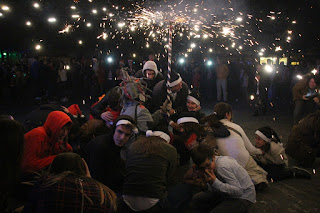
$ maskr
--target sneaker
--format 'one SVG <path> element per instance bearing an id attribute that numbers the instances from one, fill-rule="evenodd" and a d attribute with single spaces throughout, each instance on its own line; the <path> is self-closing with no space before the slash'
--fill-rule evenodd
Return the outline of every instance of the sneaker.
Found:
<path id="1" fill-rule="evenodd" d="M 296 166 L 292 167 L 292 172 L 294 177 L 296 178 L 300 178 L 311 179 L 311 173 L 308 171 L 302 168 L 298 167 L 294 167 Z"/>

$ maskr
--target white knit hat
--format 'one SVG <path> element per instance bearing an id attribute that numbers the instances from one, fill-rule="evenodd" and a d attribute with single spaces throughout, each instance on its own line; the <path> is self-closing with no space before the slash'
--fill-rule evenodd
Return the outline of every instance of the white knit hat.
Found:
<path id="1" fill-rule="evenodd" d="M 151 70 L 155 71 L 156 76 L 158 73 L 158 71 L 156 63 L 153 61 L 148 61 L 144 64 L 143 68 L 143 72 L 146 70 Z"/>

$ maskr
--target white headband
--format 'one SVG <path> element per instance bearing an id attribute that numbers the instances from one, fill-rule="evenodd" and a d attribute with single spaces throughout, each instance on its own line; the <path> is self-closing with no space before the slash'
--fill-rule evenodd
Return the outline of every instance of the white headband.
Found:
<path id="1" fill-rule="evenodd" d="M 179 78 L 176 80 L 170 83 L 169 81 L 168 85 L 169 87 L 173 87 L 177 85 L 181 82 L 182 82 L 182 79 L 178 73 Z"/>
<path id="2" fill-rule="evenodd" d="M 182 123 L 190 122 L 194 123 L 198 123 L 199 125 L 199 122 L 196 118 L 192 117 L 183 117 L 179 119 L 178 118 L 177 123 L 178 125 Z"/>
<path id="3" fill-rule="evenodd" d="M 146 135 L 148 137 L 152 136 L 156 136 L 160 137 L 166 141 L 168 144 L 170 141 L 170 136 L 167 134 L 161 131 L 157 131 L 147 130 Z"/>
<path id="4" fill-rule="evenodd" d="M 258 130 L 254 133 L 257 135 L 262 139 L 267 142 L 271 142 L 271 139 L 267 138 L 261 131 Z"/>
<path id="5" fill-rule="evenodd" d="M 188 95 L 187 98 L 189 100 L 193 102 L 198 105 L 200 105 L 200 101 L 195 98 L 192 96 Z"/>
<path id="6" fill-rule="evenodd" d="M 138 133 L 138 131 L 137 127 L 128 120 L 126 120 L 122 119 L 124 120 L 119 120 L 116 124 L 116 126 L 123 125 L 131 125 L 132 127 L 133 132 L 136 134 Z"/>

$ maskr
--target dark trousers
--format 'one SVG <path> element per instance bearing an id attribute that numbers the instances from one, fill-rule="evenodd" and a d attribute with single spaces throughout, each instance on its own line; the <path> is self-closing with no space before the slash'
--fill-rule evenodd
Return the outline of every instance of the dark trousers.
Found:
<path id="1" fill-rule="evenodd" d="M 164 212 L 173 213 L 177 213 L 184 212 L 192 198 L 192 191 L 193 187 L 191 185 L 185 184 L 178 184 L 174 186 L 173 186 L 168 189 L 168 196 L 159 200 L 157 204 L 152 207 L 148 209 L 143 211 L 139 211 L 139 212 L 144 213 L 160 213 Z M 124 213 L 132 213 L 137 211 L 133 211 L 129 206 L 128 208 L 127 204 L 123 201 L 122 197 L 118 202 L 118 206 L 119 208 L 117 212 Z"/>
<path id="2" fill-rule="evenodd" d="M 274 164 L 268 164 L 266 165 L 260 164 L 257 162 L 259 166 L 261 166 L 264 170 L 268 172 L 268 176 L 267 176 L 270 181 L 271 177 L 274 181 L 282 180 L 284 179 L 293 177 L 292 169 L 288 168 L 285 164 L 278 165 Z"/>
<path id="3" fill-rule="evenodd" d="M 302 118 L 311 113 L 315 112 L 317 107 L 315 102 L 312 100 L 304 100 L 300 99 L 302 100 L 296 100 L 294 104 L 295 104 L 294 113 L 294 125 L 298 124 L 298 123 Z"/>
<path id="4" fill-rule="evenodd" d="M 191 206 L 192 212 L 197 212 L 206 213 L 208 212 L 213 213 L 230 213 L 228 212 L 237 213 L 244 213 L 248 212 L 249 208 L 250 207 L 252 203 L 250 201 L 242 199 L 236 198 L 231 198 L 223 193 L 217 192 L 206 191 L 204 192 L 200 192 L 198 193 L 193 196 Z"/>

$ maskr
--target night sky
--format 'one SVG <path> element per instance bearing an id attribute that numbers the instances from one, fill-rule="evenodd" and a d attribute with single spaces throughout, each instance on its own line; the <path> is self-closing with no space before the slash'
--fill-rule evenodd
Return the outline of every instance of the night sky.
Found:
<path id="1" fill-rule="evenodd" d="M 81 0 L 78 4 L 71 0 L 44 0 L 40 1 L 17 0 L 13 1 L 1 1 L 0 6 L 6 5 L 10 6 L 10 11 L 1 10 L 0 24 L 1 34 L 0 49 L 8 49 L 23 50 L 34 52 L 34 46 L 40 42 L 45 48 L 45 54 L 54 55 L 65 55 L 84 54 L 91 55 L 101 51 L 108 54 L 115 51 L 119 54 L 128 54 L 141 49 L 146 52 L 166 54 L 163 48 L 167 42 L 163 39 L 168 36 L 164 26 L 159 27 L 158 19 L 153 24 L 158 30 L 163 30 L 153 38 L 150 32 L 150 27 L 142 26 L 138 32 L 131 32 L 127 31 L 130 21 L 128 17 L 139 13 L 136 8 L 145 8 L 150 11 L 158 11 L 164 9 L 164 12 L 168 12 L 167 6 L 172 5 L 173 11 L 179 13 L 186 4 L 189 11 L 184 13 L 191 16 L 188 24 L 183 23 L 175 32 L 173 43 L 176 54 L 187 51 L 191 41 L 197 44 L 198 51 L 205 52 L 213 48 L 213 53 L 220 54 L 242 54 L 257 55 L 263 47 L 267 53 L 274 53 L 276 46 L 281 46 L 281 50 L 276 54 L 319 54 L 320 46 L 320 29 L 319 18 L 320 1 L 314 0 L 270 0 L 266 1 L 252 0 L 236 0 L 180 1 L 155 1 L 151 0 L 143 1 L 131 1 Z M 221 36 L 220 30 L 225 25 L 224 21 L 234 27 L 234 35 Z M 188 32 L 195 32 L 191 29 L 196 21 L 202 22 L 199 25 L 200 30 L 190 37 Z M 210 38 L 199 41 L 195 34 L 203 35 L 208 34 Z M 239 11 L 242 15 L 243 23 L 236 23 L 233 19 L 239 16 Z M 69 33 L 59 33 L 66 25 L 71 25 Z M 56 24 L 49 23 L 47 19 L 53 15 L 57 20 Z M 104 32 L 108 35 L 106 40 L 96 38 Z M 119 29 L 116 25 L 121 21 L 126 24 L 124 28 Z M 72 14 L 80 14 L 80 19 L 71 18 Z M 191 14 L 192 8 L 198 8 L 200 12 Z M 33 3 L 39 3 L 39 8 L 34 8 Z M 92 9 L 97 9 L 97 14 L 92 14 Z M 26 26 L 26 21 L 31 21 L 31 26 Z M 89 22 L 93 25 L 89 28 L 85 25 Z M 72 5 L 76 7 L 76 10 L 69 9 Z M 183 2 L 182 6 L 173 4 Z M 101 11 L 104 6 L 107 11 Z M 290 42 L 285 40 L 290 36 Z M 287 36 L 289 30 L 293 32 Z M 108 15 L 113 12 L 112 18 Z M 84 44 L 79 44 L 80 39 Z M 291 23 L 296 20 L 296 24 Z M 182 31 L 183 35 L 179 36 Z"/>

